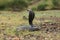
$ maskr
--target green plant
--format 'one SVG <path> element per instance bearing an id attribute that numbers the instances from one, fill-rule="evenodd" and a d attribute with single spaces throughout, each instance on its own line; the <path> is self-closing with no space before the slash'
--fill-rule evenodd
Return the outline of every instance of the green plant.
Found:
<path id="1" fill-rule="evenodd" d="M 24 0 L 14 0 L 14 2 L 12 4 L 12 9 L 15 9 L 13 10 L 17 9 L 21 10 L 28 7 L 27 1 L 26 3 Z"/>
<path id="2" fill-rule="evenodd" d="M 26 0 L 30 2 L 31 1 L 33 0 Z"/>
<path id="3" fill-rule="evenodd" d="M 52 2 L 54 6 L 58 6 L 59 4 L 58 5 L 58 0 L 52 0 Z"/>
<path id="4" fill-rule="evenodd" d="M 30 8 L 33 10 L 37 10 L 37 8 L 35 7 Z"/>
<path id="5" fill-rule="evenodd" d="M 60 1 L 58 0 L 52 0 L 52 9 L 59 9 L 60 7 L 60 3 L 59 5 Z"/>
<path id="6" fill-rule="evenodd" d="M 40 4 L 37 6 L 37 10 L 45 10 L 45 9 L 47 5 L 45 4 Z"/>
<path id="7" fill-rule="evenodd" d="M 11 1 L 8 1 L 10 2 L 6 1 L 4 2 L 3 0 L 0 4 L 0 10 L 4 10 L 4 9 L 8 10 L 9 9 L 16 10 L 16 9 L 20 10 L 24 9 L 28 7 L 28 3 L 24 0 L 15 0 Z"/>
<path id="8" fill-rule="evenodd" d="M 0 0 L 0 10 L 6 10 L 4 9 L 8 8 L 10 2 L 11 4 L 12 0 L 8 1 L 10 0 L 6 0 L 2 1 Z"/>
<path id="9" fill-rule="evenodd" d="M 5 5 L 0 5 L 0 10 L 1 10 L 5 9 Z"/>

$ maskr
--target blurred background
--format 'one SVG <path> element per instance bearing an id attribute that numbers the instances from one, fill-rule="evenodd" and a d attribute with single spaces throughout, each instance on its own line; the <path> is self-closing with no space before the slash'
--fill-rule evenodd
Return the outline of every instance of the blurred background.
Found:
<path id="1" fill-rule="evenodd" d="M 0 0 L 0 40 L 60 40 L 60 0 Z M 26 10 L 28 9 L 32 9 L 35 13 L 35 17 L 33 21 L 33 24 L 37 27 L 41 29 L 38 31 L 27 31 L 29 30 L 19 31 L 19 33 L 16 29 L 21 27 L 19 26 L 29 26 L 28 19 L 28 15 L 29 15 L 27 11 Z"/>
<path id="2" fill-rule="evenodd" d="M 30 8 L 34 10 L 52 10 L 56 9 L 59 10 L 60 8 L 60 0 L 0 0 L 0 10 L 8 10 L 15 11 L 19 11 L 23 10 L 27 8 Z"/>

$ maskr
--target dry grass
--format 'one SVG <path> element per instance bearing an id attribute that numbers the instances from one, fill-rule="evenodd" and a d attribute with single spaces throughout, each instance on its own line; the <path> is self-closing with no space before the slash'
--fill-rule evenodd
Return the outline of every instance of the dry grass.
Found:
<path id="1" fill-rule="evenodd" d="M 14 36 L 15 34 L 15 30 L 17 26 L 24 25 L 29 25 L 28 22 L 28 20 L 23 19 L 23 16 L 26 16 L 28 19 L 28 13 L 26 11 L 22 12 L 18 12 L 6 11 L 0 11 L 0 39 L 3 40 L 4 35 L 3 34 Z M 50 11 L 35 11 L 36 16 L 33 22 L 35 22 L 33 23 L 38 25 L 40 22 L 39 18 L 44 17 L 48 17 L 52 16 L 55 17 L 53 16 L 60 17 L 60 10 L 54 10 Z M 47 39 L 43 39 L 46 40 L 59 40 L 60 38 L 60 33 L 55 33 L 57 34 L 53 33 L 46 33 L 41 31 L 37 31 L 33 32 L 26 31 L 24 32 L 19 32 L 20 34 L 25 35 L 32 34 L 37 35 L 41 35 Z"/>

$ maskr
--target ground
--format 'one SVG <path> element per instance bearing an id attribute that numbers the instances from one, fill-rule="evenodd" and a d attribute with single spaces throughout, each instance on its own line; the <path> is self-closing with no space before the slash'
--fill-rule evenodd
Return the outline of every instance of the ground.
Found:
<path id="1" fill-rule="evenodd" d="M 60 38 L 60 10 L 50 10 L 46 11 L 35 11 L 35 18 L 33 22 L 35 26 L 36 24 L 37 27 L 41 27 L 41 30 L 37 31 L 30 32 L 26 30 L 27 31 L 24 31 L 16 32 L 16 27 L 23 25 L 29 25 L 28 22 L 28 12 L 26 11 L 22 12 L 24 11 L 20 12 L 6 11 L 0 11 L 0 39 L 2 40 L 6 40 L 4 39 L 9 40 L 10 37 L 12 40 L 16 40 L 14 39 L 19 40 L 20 37 L 20 40 L 59 40 Z"/>

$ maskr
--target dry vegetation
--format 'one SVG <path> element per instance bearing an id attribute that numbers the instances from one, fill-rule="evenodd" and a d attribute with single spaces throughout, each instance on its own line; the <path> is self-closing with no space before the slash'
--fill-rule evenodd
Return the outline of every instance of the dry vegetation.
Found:
<path id="1" fill-rule="evenodd" d="M 36 15 L 36 16 L 33 22 L 34 22 L 34 26 L 35 24 L 38 28 L 38 26 L 42 28 L 41 29 L 40 31 L 32 31 L 34 32 L 24 31 L 16 32 L 15 29 L 16 31 L 16 27 L 23 25 L 29 25 L 28 22 L 28 18 L 27 20 L 28 16 L 28 15 L 27 11 L 22 12 L 24 11 L 20 12 L 16 12 L 8 11 L 0 11 L 0 40 L 11 40 L 9 39 L 16 40 L 20 40 L 18 39 L 23 40 L 60 40 L 60 10 L 50 10 L 48 11 L 35 11 Z M 23 16 L 26 16 L 27 18 L 25 19 L 24 20 Z M 18 34 L 19 35 L 16 34 L 17 32 Z M 54 28 L 55 27 L 57 28 Z"/>

